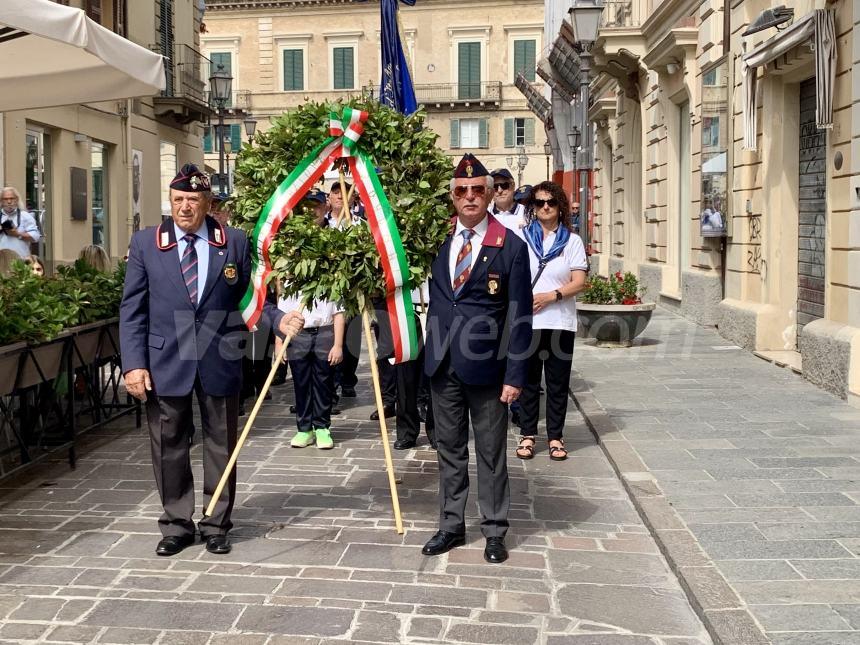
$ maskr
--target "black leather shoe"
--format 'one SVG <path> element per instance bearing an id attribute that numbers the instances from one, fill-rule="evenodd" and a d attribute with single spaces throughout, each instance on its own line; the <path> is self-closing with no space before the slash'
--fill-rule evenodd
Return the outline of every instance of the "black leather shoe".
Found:
<path id="1" fill-rule="evenodd" d="M 228 554 L 231 550 L 231 543 L 226 535 L 212 535 L 206 538 L 206 550 L 211 553 L 216 554 Z"/>
<path id="2" fill-rule="evenodd" d="M 394 449 L 399 450 L 405 450 L 413 448 L 417 445 L 415 441 L 405 440 L 396 440 L 393 445 Z"/>
<path id="3" fill-rule="evenodd" d="M 172 556 L 178 554 L 185 548 L 193 544 L 195 540 L 194 534 L 188 534 L 180 536 L 166 536 L 160 540 L 156 548 L 157 555 L 162 556 Z"/>
<path id="4" fill-rule="evenodd" d="M 296 411 L 296 405 L 293 404 L 289 406 L 289 412 L 294 414 Z"/>
<path id="5" fill-rule="evenodd" d="M 354 387 L 342 387 L 341 396 L 345 398 L 354 398 L 357 396 L 356 391 Z"/>
<path id="6" fill-rule="evenodd" d="M 395 406 L 391 406 L 385 406 L 383 409 L 386 418 L 395 417 Z M 370 420 L 374 420 L 375 421 L 379 420 L 379 415 L 377 410 L 374 410 L 370 416 Z"/>
<path id="7" fill-rule="evenodd" d="M 504 543 L 504 538 L 498 537 L 488 537 L 486 540 L 486 546 L 484 552 L 484 559 L 490 563 L 501 563 L 508 559 L 508 552 Z"/>
<path id="8" fill-rule="evenodd" d="M 456 533 L 452 533 L 440 530 L 426 543 L 422 549 L 422 554 L 429 556 L 433 556 L 442 554 L 454 548 L 465 544 L 465 534 Z"/>

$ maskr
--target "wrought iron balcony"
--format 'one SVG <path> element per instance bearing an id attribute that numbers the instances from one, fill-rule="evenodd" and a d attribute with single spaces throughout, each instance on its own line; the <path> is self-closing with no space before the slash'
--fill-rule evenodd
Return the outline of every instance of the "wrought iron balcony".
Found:
<path id="1" fill-rule="evenodd" d="M 498 81 L 493 82 L 416 84 L 414 87 L 417 101 L 427 109 L 444 109 L 479 106 L 485 108 L 496 108 L 501 105 L 502 97 L 502 82 Z M 365 96 L 373 97 L 378 90 L 377 86 L 364 86 L 361 93 Z"/>
<path id="2" fill-rule="evenodd" d="M 156 116 L 170 119 L 182 125 L 195 121 L 205 122 L 212 112 L 207 100 L 203 75 L 209 70 L 210 61 L 198 51 L 185 44 L 174 44 L 171 57 L 165 54 L 160 45 L 151 45 L 150 49 L 165 56 L 166 88 L 154 99 Z"/>

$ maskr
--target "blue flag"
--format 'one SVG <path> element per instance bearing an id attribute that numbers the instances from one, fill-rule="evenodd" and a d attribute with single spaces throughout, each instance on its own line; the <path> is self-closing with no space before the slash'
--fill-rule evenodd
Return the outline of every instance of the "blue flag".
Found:
<path id="1" fill-rule="evenodd" d="M 398 0 L 381 0 L 381 22 L 382 74 L 380 93 L 380 102 L 393 108 L 406 115 L 412 114 L 418 107 L 414 89 L 407 62 L 403 49 L 397 22 Z M 414 6 L 416 0 L 399 0 L 410 6 Z"/>

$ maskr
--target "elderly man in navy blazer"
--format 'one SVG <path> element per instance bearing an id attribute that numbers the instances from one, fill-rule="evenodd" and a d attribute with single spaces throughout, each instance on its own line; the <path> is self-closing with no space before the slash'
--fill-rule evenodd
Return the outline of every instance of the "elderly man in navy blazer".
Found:
<path id="1" fill-rule="evenodd" d="M 532 296 L 527 245 L 488 213 L 494 181 L 482 164 L 472 154 L 465 155 L 456 169 L 450 192 L 457 215 L 450 235 L 442 246 L 431 268 L 430 298 L 425 349 L 425 372 L 430 378 L 438 448 L 440 511 L 439 531 L 423 546 L 424 555 L 438 555 L 465 543 L 465 509 L 469 488 L 468 465 L 468 440 L 470 421 L 474 433 L 482 532 L 487 541 L 483 557 L 490 563 L 501 563 L 509 557 L 503 540 L 508 527 L 510 495 L 506 461 L 507 406 L 518 398 L 526 382 L 528 354 L 531 340 Z"/>
<path id="2" fill-rule="evenodd" d="M 171 220 L 134 234 L 130 245 L 123 298 L 120 310 L 120 335 L 123 370 L 128 393 L 146 403 L 155 477 L 164 511 L 158 522 L 163 536 L 156 549 L 157 555 L 172 556 L 195 541 L 194 508 L 194 485 L 190 461 L 190 442 L 193 429 L 193 394 L 198 398 L 203 436 L 204 498 L 212 495 L 236 443 L 242 359 L 247 332 L 238 308 L 249 282 L 251 270 L 248 238 L 241 230 L 224 227 L 209 215 L 210 185 L 208 177 L 192 164 L 185 164 L 170 185 Z M 230 517 L 235 498 L 236 470 L 211 515 L 200 520 L 199 530 L 209 552 L 223 555 L 231 550 L 227 534 L 232 526 Z M 298 333 L 304 324 L 300 313 L 283 313 L 270 303 L 264 313 L 267 321 L 284 335 Z"/>

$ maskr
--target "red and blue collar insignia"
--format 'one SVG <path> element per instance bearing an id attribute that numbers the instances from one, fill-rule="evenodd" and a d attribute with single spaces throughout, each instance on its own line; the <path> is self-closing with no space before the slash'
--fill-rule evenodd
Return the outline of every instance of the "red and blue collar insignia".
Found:
<path id="1" fill-rule="evenodd" d="M 499 222 L 491 213 L 488 217 L 488 227 L 483 240 L 483 246 L 500 248 L 503 246 L 506 234 L 508 229 Z"/>
<path id="2" fill-rule="evenodd" d="M 208 242 L 211 246 L 218 247 L 224 247 L 227 242 L 227 236 L 224 227 L 212 217 L 207 216 L 206 221 L 208 228 Z"/>
<path id="3" fill-rule="evenodd" d="M 156 245 L 159 250 L 164 251 L 175 247 L 177 243 L 172 219 L 166 219 L 162 224 L 155 229 L 156 235 Z"/>

